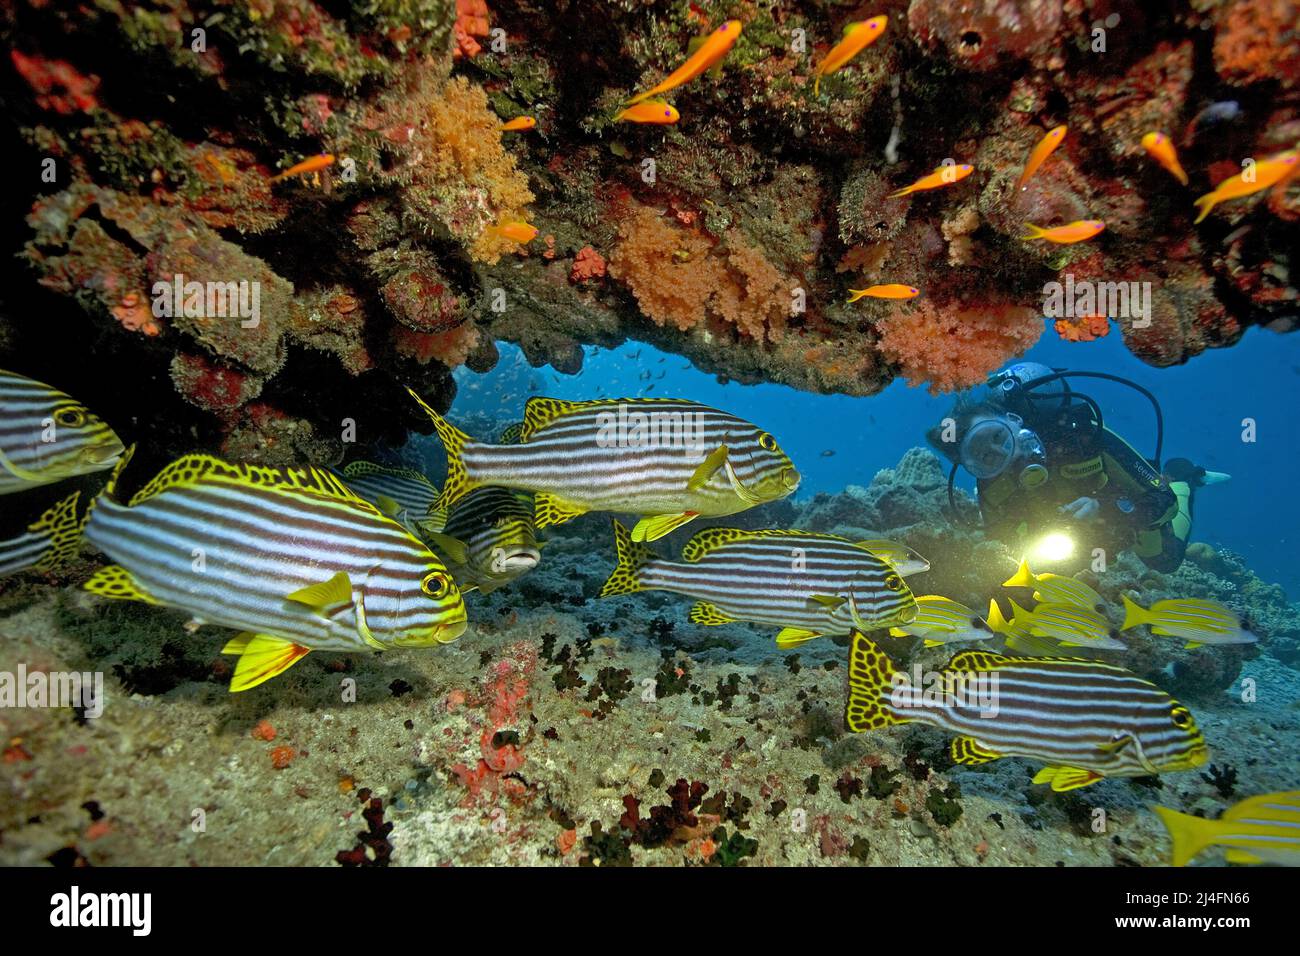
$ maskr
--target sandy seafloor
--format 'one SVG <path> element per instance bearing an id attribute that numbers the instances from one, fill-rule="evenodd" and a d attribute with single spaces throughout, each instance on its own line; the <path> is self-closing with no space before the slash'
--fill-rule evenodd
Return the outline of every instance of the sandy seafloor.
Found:
<path id="1" fill-rule="evenodd" d="M 773 629 L 734 625 L 706 629 L 685 622 L 689 600 L 659 593 L 595 600 L 614 558 L 607 516 L 588 516 L 555 531 L 539 570 L 491 596 L 469 595 L 470 629 L 452 646 L 371 656 L 313 653 L 286 674 L 244 695 L 227 693 L 228 663 L 218 652 L 229 632 L 209 627 L 190 634 L 182 613 L 92 598 L 78 589 L 79 578 L 0 581 L 0 669 L 101 670 L 107 675 L 104 715 L 85 721 L 68 709 L 0 709 L 0 864 L 338 865 L 339 855 L 351 863 L 611 865 L 1160 865 L 1168 859 L 1168 841 L 1149 804 L 1214 815 L 1244 796 L 1298 786 L 1300 615 L 1276 586 L 1260 581 L 1233 556 L 1204 547 L 1174 576 L 1154 575 L 1126 557 L 1095 584 L 1118 605 L 1121 588 L 1150 601 L 1172 595 L 1217 597 L 1249 615 L 1263 639 L 1257 647 L 1184 649 L 1166 639 L 1137 635 L 1116 659 L 1159 682 L 1193 709 L 1212 749 L 1212 764 L 1237 774 L 1230 784 L 1197 770 L 1144 781 L 1117 779 L 1063 795 L 1030 783 L 1036 764 L 1010 759 L 970 769 L 949 766 L 945 733 L 912 725 L 858 737 L 843 732 L 844 648 L 825 638 L 788 653 L 775 649 Z M 917 450 L 865 488 L 757 509 L 729 523 L 898 535 L 932 560 L 934 570 L 910 579 L 916 594 L 937 592 L 984 606 L 1016 564 L 1014 555 L 976 532 L 952 530 L 942 513 L 942 474 L 932 456 Z M 917 659 L 915 641 L 883 638 L 899 665 Z M 690 535 L 684 531 L 654 546 L 668 556 Z M 938 666 L 951 651 L 920 651 L 927 666 Z M 342 700 L 347 681 L 355 681 L 355 703 Z M 1197 863 L 1223 863 L 1217 850 Z"/>

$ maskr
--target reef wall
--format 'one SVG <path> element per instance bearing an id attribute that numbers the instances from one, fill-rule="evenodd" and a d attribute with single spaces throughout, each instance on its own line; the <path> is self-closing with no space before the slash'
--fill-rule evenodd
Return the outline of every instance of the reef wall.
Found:
<path id="1" fill-rule="evenodd" d="M 1127 345 L 1145 361 L 1163 366 L 1236 341 L 1250 323 L 1290 331 L 1298 315 L 1291 266 L 1300 215 L 1300 180 L 1218 208 L 1198 226 L 1191 200 L 1253 159 L 1290 148 L 1300 139 L 1300 11 L 1287 0 L 1139 4 L 1096 0 L 975 0 L 969 3 L 885 0 L 869 9 L 828 2 L 761 2 L 374 0 L 66 4 L 11 0 L 0 3 L 8 61 L 0 76 L 6 146 L 23 171 L 2 199 L 3 244 L 18 257 L 0 294 L 0 363 L 21 352 L 24 370 L 38 375 L 70 350 L 88 362 L 85 382 L 61 382 L 162 454 L 199 444 L 258 461 L 336 460 L 350 424 L 363 444 L 385 440 L 418 423 L 397 383 L 412 384 L 439 408 L 452 400 L 451 367 L 492 367 L 497 339 L 520 343 L 532 363 L 576 373 L 584 345 L 643 339 L 729 379 L 776 381 L 815 391 L 873 394 L 898 375 L 938 390 L 968 386 L 1039 337 L 1044 284 L 1067 272 L 1080 280 L 1151 282 L 1153 308 L 1145 323 L 1119 318 Z M 672 92 L 682 121 L 666 126 L 614 122 L 619 106 L 680 63 L 691 40 L 730 16 L 744 26 L 721 71 Z M 886 35 L 813 91 L 812 73 L 848 20 L 888 14 Z M 1108 228 L 1096 241 L 1067 245 L 1022 242 L 1023 224 L 1102 218 Z M 1192 179 L 1185 189 L 1143 153 L 1141 136 L 1156 128 L 1170 134 Z M 948 159 L 974 165 L 974 174 L 943 189 L 889 198 Z M 1070 127 L 1065 142 L 1022 191 L 1016 180 L 1031 148 L 1058 123 Z M 849 288 L 895 281 L 921 288 L 918 300 L 846 302 Z M 503 133 L 503 121 L 531 115 L 535 129 Z M 530 242 L 509 228 L 524 222 L 539 230 Z M 1076 324 L 1061 334 L 1085 338 L 1099 330 Z M 167 315 L 157 289 L 177 290 Z"/>

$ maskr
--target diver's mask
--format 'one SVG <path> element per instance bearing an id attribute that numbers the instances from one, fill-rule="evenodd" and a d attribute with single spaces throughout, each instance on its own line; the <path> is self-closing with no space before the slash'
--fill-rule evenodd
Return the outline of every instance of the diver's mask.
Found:
<path id="1" fill-rule="evenodd" d="M 1009 470 L 1018 470 L 1017 481 L 1024 488 L 1035 488 L 1047 481 L 1046 454 L 1042 441 L 1035 432 L 1024 427 L 1023 420 L 1017 415 L 1008 413 L 999 416 L 986 418 L 972 423 L 962 441 L 959 450 L 961 465 L 977 479 L 986 480 L 997 478 Z"/>

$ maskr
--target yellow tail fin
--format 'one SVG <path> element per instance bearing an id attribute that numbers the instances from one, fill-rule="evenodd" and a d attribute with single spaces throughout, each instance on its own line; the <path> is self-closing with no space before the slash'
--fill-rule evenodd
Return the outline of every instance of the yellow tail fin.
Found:
<path id="1" fill-rule="evenodd" d="M 654 553 L 642 544 L 632 541 L 631 532 L 615 519 L 613 523 L 617 561 L 616 567 L 600 591 L 599 597 L 605 597 L 638 592 L 645 589 L 639 578 L 641 569 L 655 557 Z"/>
<path id="2" fill-rule="evenodd" d="M 1172 865 L 1178 867 L 1184 866 L 1194 857 L 1213 842 L 1215 822 L 1159 806 L 1152 806 L 1153 810 L 1160 818 L 1171 838 L 1172 844 Z"/>
<path id="3" fill-rule="evenodd" d="M 412 390 L 408 388 L 410 394 L 431 419 L 445 450 L 448 463 L 446 480 L 435 506 L 445 510 L 478 486 L 468 474 L 463 457 L 464 450 L 473 440 L 436 412 Z"/>
<path id="4" fill-rule="evenodd" d="M 849 695 L 844 718 L 849 732 L 858 733 L 908 721 L 892 710 L 888 703 L 893 686 L 893 675 L 896 669 L 884 651 L 861 632 L 855 630 L 852 635 L 849 659 Z"/>
<path id="5" fill-rule="evenodd" d="M 1024 241 L 1034 240 L 1043 237 L 1046 233 L 1045 229 L 1029 223 L 1025 223 L 1026 234 L 1021 237 Z"/>
<path id="6" fill-rule="evenodd" d="M 1035 580 L 1026 559 L 1022 559 L 1016 574 L 1002 584 L 1005 587 L 1034 587 Z"/>
<path id="7" fill-rule="evenodd" d="M 1147 622 L 1149 617 L 1148 611 L 1140 606 L 1125 594 L 1122 597 L 1125 614 L 1124 620 L 1120 630 L 1127 630 Z"/>
<path id="8" fill-rule="evenodd" d="M 1210 193 L 1200 197 L 1194 201 L 1194 205 L 1201 210 L 1194 222 L 1199 223 L 1207 217 L 1218 201 L 1214 193 Z"/>

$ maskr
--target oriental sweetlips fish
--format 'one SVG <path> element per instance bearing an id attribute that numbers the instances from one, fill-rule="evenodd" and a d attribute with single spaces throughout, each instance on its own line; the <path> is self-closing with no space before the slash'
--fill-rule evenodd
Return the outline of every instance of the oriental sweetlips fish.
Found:
<path id="1" fill-rule="evenodd" d="M 775 643 L 786 649 L 820 636 L 848 634 L 855 628 L 874 629 L 911 621 L 917 611 L 912 594 L 899 571 L 875 554 L 846 539 L 832 535 L 790 530 L 703 529 L 684 546 L 681 562 L 664 560 L 636 541 L 618 521 L 613 522 L 618 563 L 599 595 L 605 597 L 647 590 L 665 590 L 699 599 L 689 613 L 692 624 L 717 625 L 743 621 L 782 627 Z"/>
<path id="2" fill-rule="evenodd" d="M 536 528 L 562 523 L 589 511 L 627 512 L 645 516 L 633 529 L 633 540 L 654 540 L 701 516 L 725 516 L 787 496 L 797 488 L 801 476 L 771 434 L 736 416 L 691 401 L 650 398 L 572 402 L 546 398 L 529 398 L 518 444 L 493 445 L 470 439 L 412 394 L 431 417 L 448 455 L 448 474 L 438 505 L 449 508 L 476 487 L 499 486 L 534 493 Z"/>
<path id="3" fill-rule="evenodd" d="M 441 531 L 422 531 L 421 535 L 446 561 L 463 592 L 476 588 L 486 595 L 538 566 L 542 544 L 538 543 L 534 521 L 534 500 L 526 493 L 510 489 L 490 486 L 473 490 L 452 508 Z"/>
<path id="4" fill-rule="evenodd" d="M 16 373 L 0 370 L 0 496 L 94 472 L 111 469 L 124 451 L 123 444 L 111 428 L 77 401 L 59 390 Z"/>
<path id="5" fill-rule="evenodd" d="M 1157 806 L 1153 808 L 1170 834 L 1172 842 L 1172 866 L 1184 866 L 1199 853 L 1212 846 L 1226 847 L 1226 862 L 1253 864 L 1263 863 L 1294 866 L 1300 863 L 1300 790 L 1259 795 L 1243 800 L 1229 809 L 1217 820 L 1206 819 Z"/>
<path id="6" fill-rule="evenodd" d="M 1106 777 L 1132 777 L 1194 769 L 1206 763 L 1209 751 L 1190 711 L 1155 685 L 1118 666 L 1091 660 L 1068 658 L 1013 658 L 975 649 L 959 652 L 930 681 L 911 682 L 867 636 L 855 631 L 851 641 L 846 726 L 854 733 L 915 721 L 956 733 L 950 749 L 955 763 L 974 766 L 1005 757 L 1020 757 L 1048 763 L 1034 778 L 1033 783 L 1050 783 L 1053 790 L 1064 791 L 1086 786 Z"/>
<path id="7" fill-rule="evenodd" d="M 441 531 L 446 518 L 437 511 L 436 504 L 440 491 L 425 475 L 414 469 L 390 467 L 367 461 L 354 461 L 334 473 L 340 476 L 350 489 L 373 504 L 386 515 L 396 520 L 409 530 L 418 533 L 427 530 Z"/>
<path id="8" fill-rule="evenodd" d="M 91 593 L 183 609 L 199 621 L 239 629 L 242 633 L 225 645 L 223 653 L 240 655 L 229 689 L 244 691 L 280 674 L 311 650 L 356 651 L 428 646 L 453 641 L 466 629 L 466 614 L 461 595 L 447 569 L 425 545 L 329 473 L 315 468 L 278 469 L 228 463 L 206 455 L 190 455 L 173 462 L 125 505 L 113 498 L 118 473 L 92 506 L 84 538 L 118 563 L 100 569 L 85 585 Z"/>

